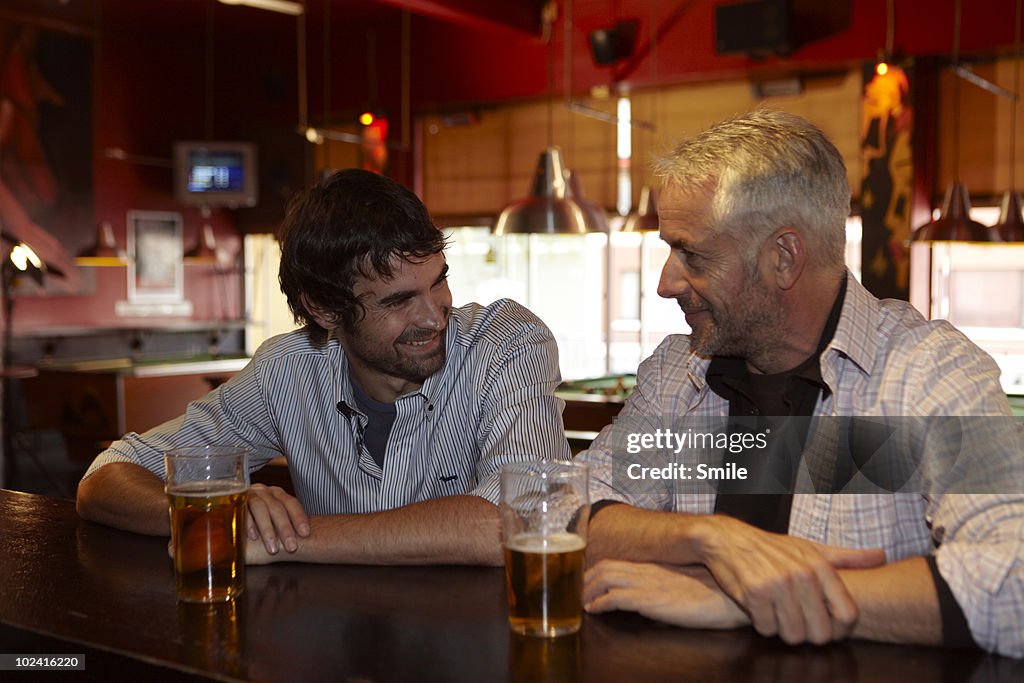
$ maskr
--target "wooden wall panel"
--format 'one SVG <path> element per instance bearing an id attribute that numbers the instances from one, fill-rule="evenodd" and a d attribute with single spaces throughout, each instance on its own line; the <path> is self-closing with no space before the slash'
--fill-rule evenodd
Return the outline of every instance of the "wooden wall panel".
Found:
<path id="1" fill-rule="evenodd" d="M 1010 180 L 1010 123 L 1014 108 L 1011 101 L 961 79 L 959 81 L 960 100 L 958 109 L 956 99 L 956 75 L 945 69 L 940 76 L 940 93 L 938 173 L 934 190 L 935 202 L 940 202 L 945 188 L 954 177 L 954 166 L 959 153 L 959 174 L 973 198 L 982 199 L 1000 196 L 1008 187 Z M 972 67 L 978 75 L 1011 92 L 1014 87 L 1015 61 L 1011 58 Z M 1016 129 L 1015 182 L 1019 189 L 1024 179 L 1024 112 L 1016 106 Z M 960 118 L 960 135 L 959 146 L 955 141 L 955 121 L 958 114 Z"/>
<path id="2" fill-rule="evenodd" d="M 457 127 L 446 127 L 441 116 L 424 118 L 424 201 L 435 216 L 496 213 L 508 202 L 528 194 L 539 154 L 549 142 L 547 99 L 482 111 L 475 122 Z M 738 80 L 634 92 L 632 96 L 633 118 L 653 123 L 656 131 L 634 128 L 632 170 L 634 203 L 643 184 L 651 182 L 649 168 L 653 156 L 670 150 L 674 142 L 696 133 L 714 123 L 760 105 L 782 109 L 806 116 L 824 129 L 847 160 L 851 188 L 858 193 L 860 173 L 859 156 L 858 107 L 861 84 L 858 70 L 842 75 L 810 79 L 799 96 L 755 99 L 748 80 Z M 616 180 L 616 132 L 613 124 L 569 110 L 557 97 L 550 108 L 551 140 L 562 149 L 566 165 L 579 174 L 585 196 L 611 211 L 615 206 Z M 615 99 L 587 99 L 579 100 L 587 106 L 613 115 Z"/>

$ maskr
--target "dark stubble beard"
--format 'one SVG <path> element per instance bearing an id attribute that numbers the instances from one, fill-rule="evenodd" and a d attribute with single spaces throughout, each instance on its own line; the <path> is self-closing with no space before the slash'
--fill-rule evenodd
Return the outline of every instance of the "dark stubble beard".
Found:
<path id="1" fill-rule="evenodd" d="M 425 380 L 443 367 L 446 356 L 446 340 L 448 329 L 441 331 L 438 349 L 427 357 L 412 358 L 401 354 L 395 346 L 385 347 L 368 342 L 354 330 L 350 331 L 347 347 L 347 352 L 365 365 L 384 374 L 421 385 Z M 404 333 L 397 341 L 402 342 L 421 340 L 433 336 L 433 331 Z"/>

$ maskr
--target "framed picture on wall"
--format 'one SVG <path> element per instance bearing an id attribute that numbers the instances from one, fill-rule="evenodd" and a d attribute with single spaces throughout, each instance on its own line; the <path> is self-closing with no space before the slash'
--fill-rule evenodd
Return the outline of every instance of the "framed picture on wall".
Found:
<path id="1" fill-rule="evenodd" d="M 134 303 L 156 302 L 169 303 L 182 301 L 184 288 L 183 251 L 183 226 L 181 214 L 172 212 L 130 211 L 127 216 L 127 245 L 129 256 L 129 264 L 127 269 L 128 301 Z"/>

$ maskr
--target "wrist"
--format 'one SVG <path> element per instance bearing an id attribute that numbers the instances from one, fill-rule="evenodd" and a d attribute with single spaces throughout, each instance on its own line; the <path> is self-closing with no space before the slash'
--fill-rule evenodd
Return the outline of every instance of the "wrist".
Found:
<path id="1" fill-rule="evenodd" d="M 679 564 L 706 564 L 711 555 L 716 541 L 721 539 L 721 531 L 714 515 L 687 515 L 681 517 L 674 526 L 672 545 Z"/>

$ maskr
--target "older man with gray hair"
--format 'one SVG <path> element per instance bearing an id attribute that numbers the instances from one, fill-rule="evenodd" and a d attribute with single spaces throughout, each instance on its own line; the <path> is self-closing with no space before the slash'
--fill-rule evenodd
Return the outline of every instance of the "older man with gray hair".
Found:
<path id="1" fill-rule="evenodd" d="M 636 389 L 618 418 L 580 458 L 593 466 L 593 514 L 584 600 L 590 612 L 628 610 L 690 628 L 732 628 L 747 625 L 791 643 L 822 643 L 850 636 L 883 641 L 974 647 L 1024 657 L 1024 467 L 1019 424 L 1014 421 L 993 360 L 946 321 L 927 321 L 906 302 L 874 298 L 846 269 L 843 258 L 850 194 L 843 157 L 820 130 L 799 116 L 762 109 L 725 121 L 686 141 L 656 164 L 661 181 L 660 236 L 672 248 L 660 278 L 659 295 L 677 300 L 692 333 L 669 336 L 639 368 Z M 791 467 L 758 452 L 749 440 L 740 456 L 728 451 L 715 488 L 697 488 L 699 452 L 680 441 L 667 472 L 677 479 L 637 485 L 638 465 L 627 471 L 623 445 L 645 425 L 690 418 L 724 423 L 731 439 L 744 419 L 799 427 L 788 434 L 802 458 Z M 834 449 L 831 461 L 809 446 L 841 420 L 883 421 L 887 434 L 915 425 L 905 442 L 918 451 L 905 477 L 870 489 L 853 486 L 873 474 L 871 461 L 857 457 L 865 448 Z M 948 416 L 976 416 L 1000 438 L 941 470 Z M 957 427 L 963 443 L 980 428 L 965 421 Z M 872 435 L 863 430 L 852 435 L 852 443 Z M 757 433 L 771 442 L 772 426 Z"/>

